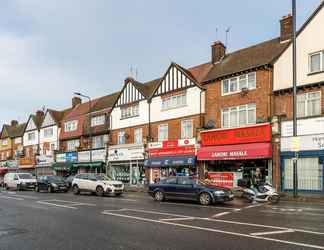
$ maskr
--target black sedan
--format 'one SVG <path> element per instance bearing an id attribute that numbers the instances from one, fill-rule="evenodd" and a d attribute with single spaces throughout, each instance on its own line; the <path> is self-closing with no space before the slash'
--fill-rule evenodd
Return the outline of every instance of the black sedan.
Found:
<path id="1" fill-rule="evenodd" d="M 55 192 L 61 191 L 62 192 L 67 192 L 68 190 L 68 185 L 61 176 L 42 176 L 37 179 L 35 190 L 37 192 L 44 190 L 50 192 L 50 193 Z"/>
<path id="2" fill-rule="evenodd" d="M 230 190 L 225 188 L 204 185 L 202 184 L 198 184 L 198 182 L 190 177 L 170 177 L 157 182 L 159 183 L 151 184 L 150 183 L 148 193 L 157 201 L 162 201 L 166 199 L 188 200 L 197 201 L 204 205 L 208 205 L 213 204 L 218 202 L 221 203 L 228 201 L 233 200 L 234 196 Z"/>

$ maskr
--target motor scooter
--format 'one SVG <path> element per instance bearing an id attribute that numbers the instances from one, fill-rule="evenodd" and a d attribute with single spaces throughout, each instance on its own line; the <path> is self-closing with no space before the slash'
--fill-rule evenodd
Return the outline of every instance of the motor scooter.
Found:
<path id="1" fill-rule="evenodd" d="M 280 198 L 279 194 L 276 191 L 274 187 L 267 183 L 263 184 L 260 184 L 253 188 L 246 188 L 248 187 L 243 188 L 242 192 L 242 197 L 247 199 L 248 201 L 253 202 L 265 202 L 274 203 L 274 204 L 279 202 Z"/>

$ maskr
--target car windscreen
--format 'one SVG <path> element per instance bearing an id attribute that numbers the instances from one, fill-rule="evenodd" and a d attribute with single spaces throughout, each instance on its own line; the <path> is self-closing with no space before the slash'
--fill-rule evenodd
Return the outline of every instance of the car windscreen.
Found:
<path id="1" fill-rule="evenodd" d="M 62 177 L 58 176 L 48 176 L 48 180 L 50 181 L 63 182 L 64 181 Z"/>
<path id="2" fill-rule="evenodd" d="M 18 174 L 19 178 L 22 179 L 34 179 L 34 177 L 30 174 Z"/>

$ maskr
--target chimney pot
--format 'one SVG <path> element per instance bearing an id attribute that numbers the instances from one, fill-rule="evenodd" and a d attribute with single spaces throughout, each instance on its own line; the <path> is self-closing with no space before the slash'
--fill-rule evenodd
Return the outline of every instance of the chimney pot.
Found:
<path id="1" fill-rule="evenodd" d="M 82 103 L 82 101 L 80 97 L 73 97 L 72 100 L 72 108 L 74 108 L 78 105 Z"/>
<path id="2" fill-rule="evenodd" d="M 281 42 L 286 41 L 291 39 L 293 34 L 293 18 L 291 14 L 287 14 L 289 15 L 283 16 L 280 20 L 280 40 Z"/>
<path id="3" fill-rule="evenodd" d="M 216 63 L 220 61 L 224 58 L 226 50 L 226 48 L 224 44 L 220 41 L 216 41 L 211 45 L 212 51 L 211 59 L 212 63 Z"/>
<path id="4" fill-rule="evenodd" d="M 11 126 L 15 126 L 18 125 L 18 121 L 16 120 L 12 120 L 11 122 Z"/>

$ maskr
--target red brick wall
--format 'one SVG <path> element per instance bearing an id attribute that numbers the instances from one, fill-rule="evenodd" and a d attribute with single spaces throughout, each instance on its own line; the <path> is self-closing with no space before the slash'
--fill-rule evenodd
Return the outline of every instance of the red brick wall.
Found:
<path id="1" fill-rule="evenodd" d="M 143 142 L 146 140 L 143 138 L 147 138 L 148 134 L 148 126 L 146 123 L 145 125 L 135 126 L 122 129 L 120 129 L 112 130 L 110 135 L 111 145 L 117 145 L 118 143 L 118 135 L 120 131 L 125 131 L 125 132 L 128 136 L 126 139 L 126 144 L 130 144 L 134 143 L 134 132 L 136 128 L 142 128 L 142 132 Z"/>
<path id="2" fill-rule="evenodd" d="M 206 111 L 205 122 L 208 122 L 210 120 L 214 120 L 217 128 L 221 128 L 221 110 L 225 108 L 230 107 L 237 106 L 250 103 L 256 103 L 256 118 L 263 118 L 267 121 L 271 115 L 271 109 L 272 83 L 272 69 L 263 69 L 256 71 L 256 89 L 250 90 L 246 95 L 242 95 L 239 93 L 225 96 L 221 96 L 221 81 L 219 80 L 205 86 L 207 88 L 206 95 Z"/>

